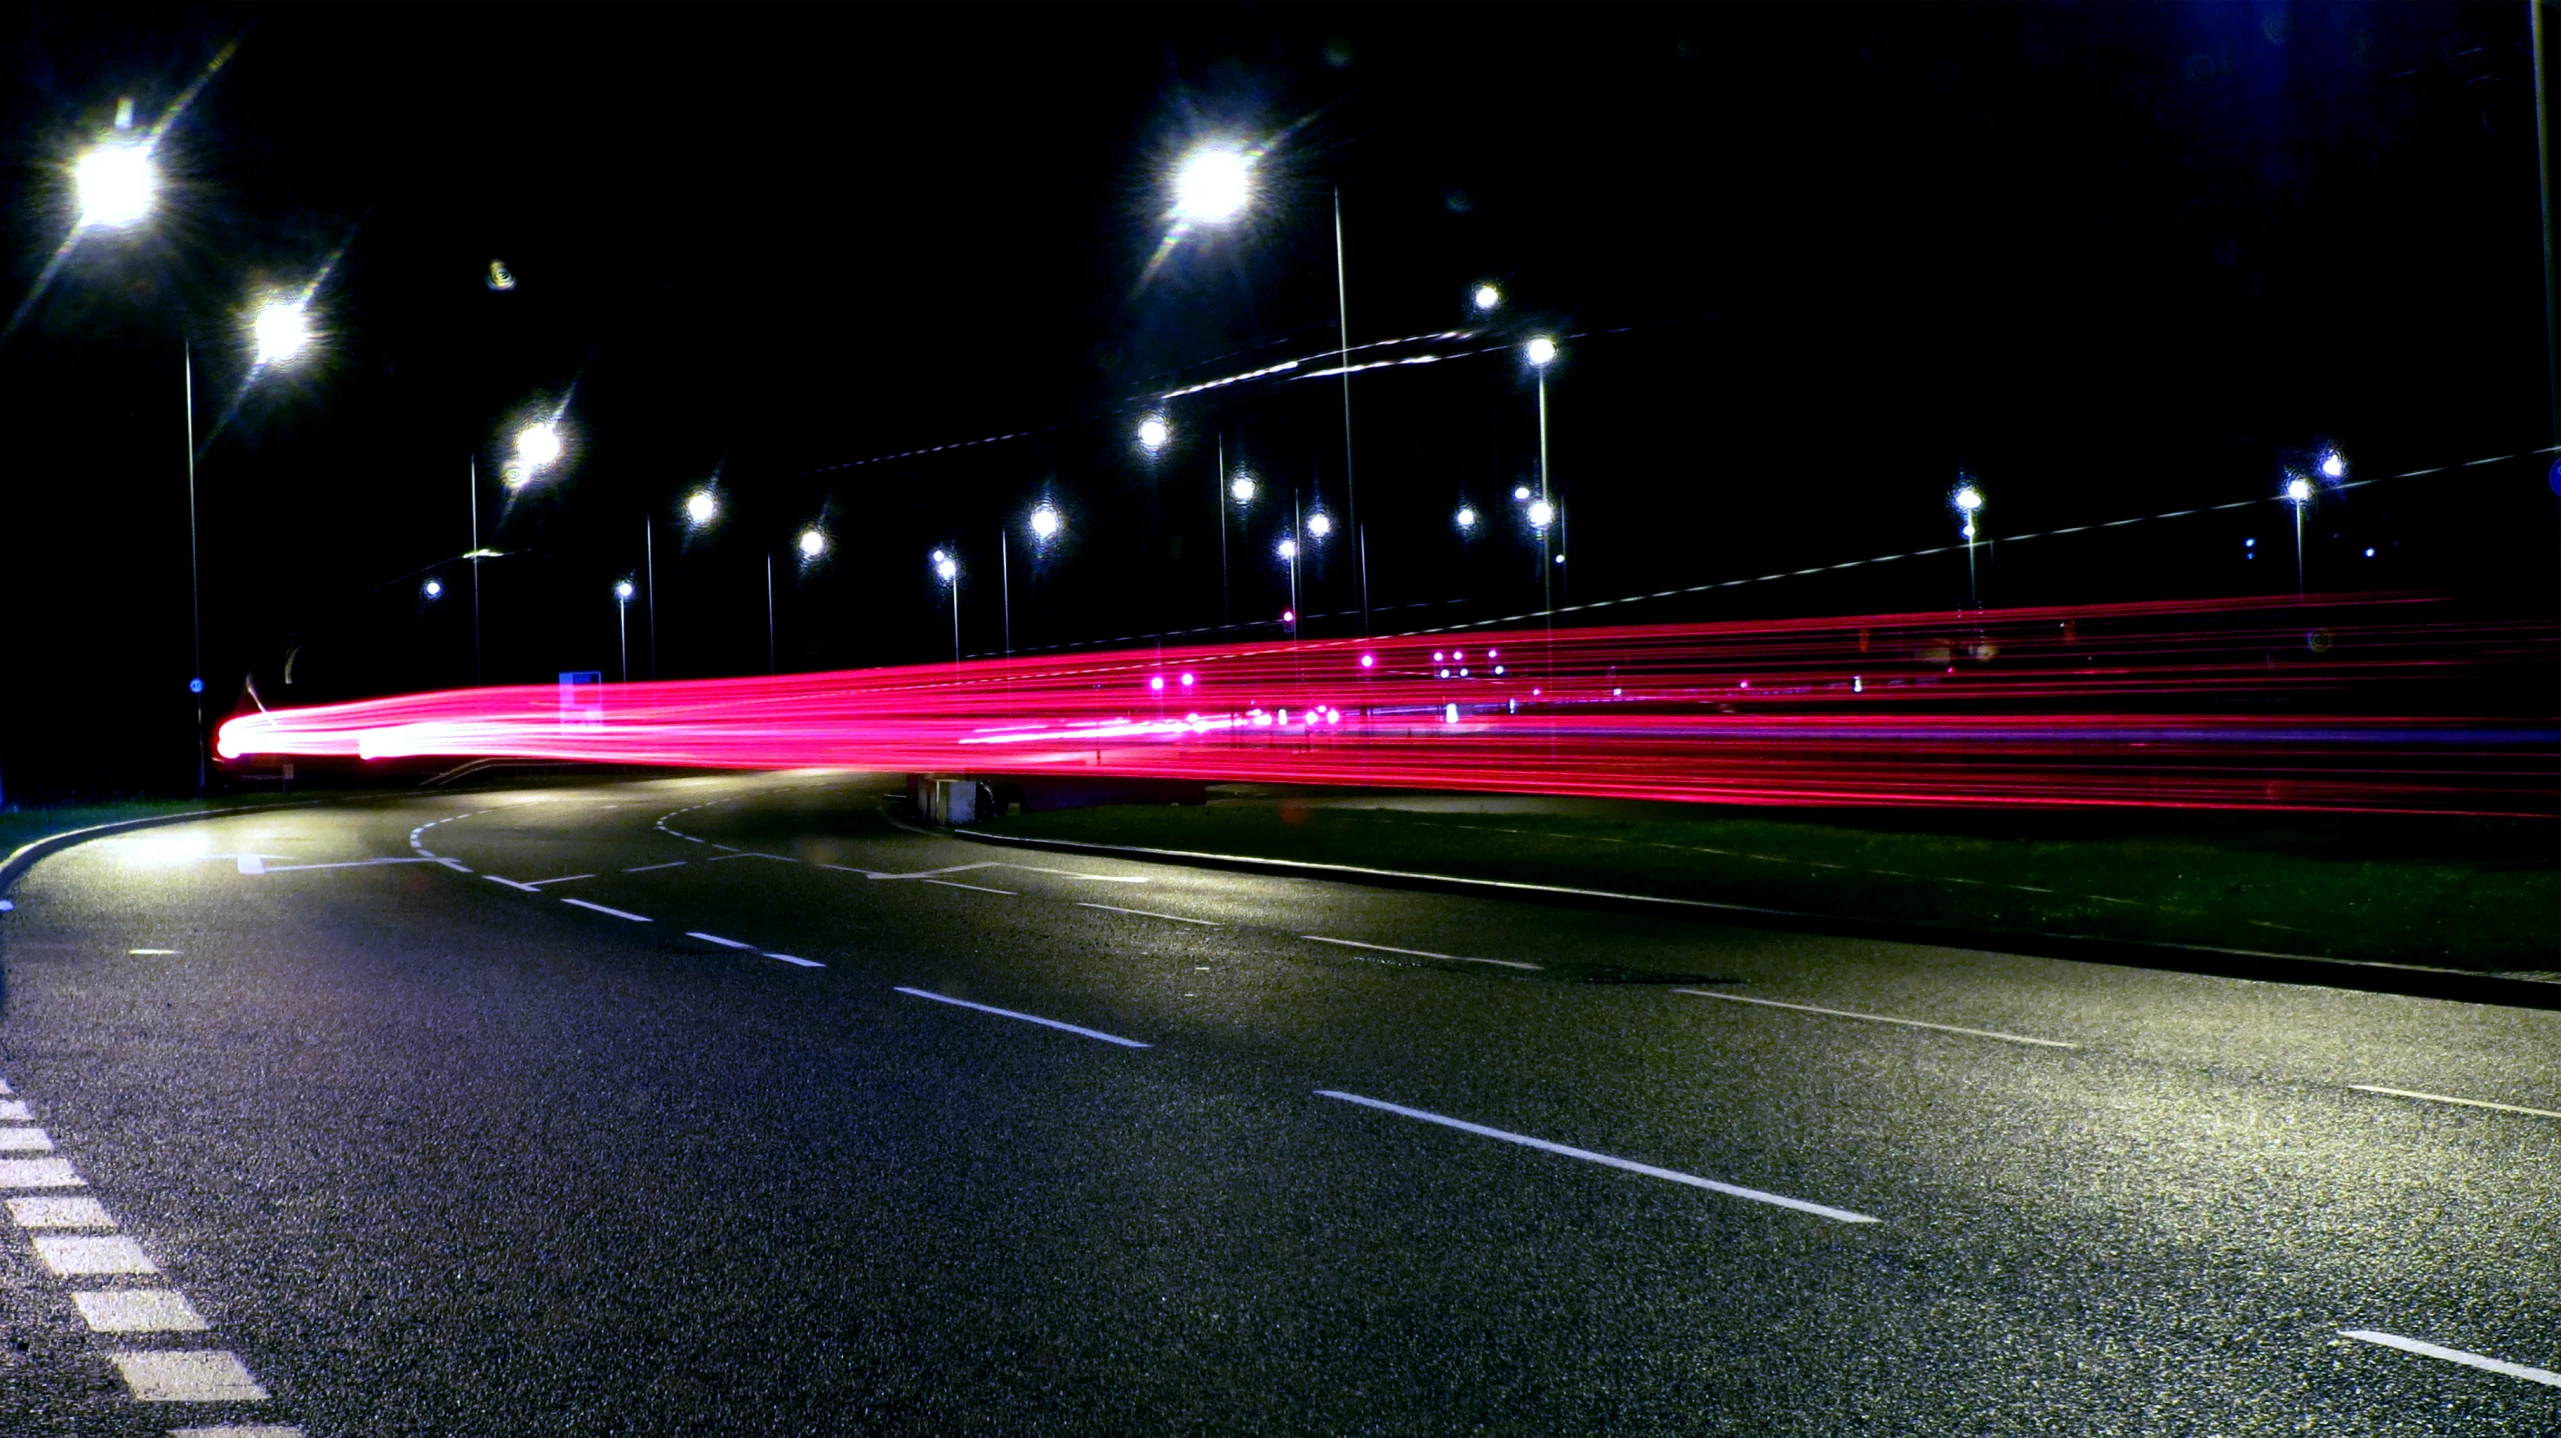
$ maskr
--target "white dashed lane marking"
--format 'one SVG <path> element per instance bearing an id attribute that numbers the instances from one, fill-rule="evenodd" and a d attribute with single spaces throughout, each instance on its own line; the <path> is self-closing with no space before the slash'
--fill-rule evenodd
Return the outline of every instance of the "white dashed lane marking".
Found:
<path id="1" fill-rule="evenodd" d="M 754 949 L 753 945 L 699 931 L 688 931 L 687 936 L 732 949 Z"/>
<path id="2" fill-rule="evenodd" d="M 1702 990 L 1674 989 L 1679 994 L 1893 1025 L 1939 1031 L 2026 1045 L 2075 1050 L 2079 1045 L 2069 1042 L 1897 1017 L 1849 1011 Z"/>
<path id="3" fill-rule="evenodd" d="M 264 1402 L 269 1396 L 236 1355 L 225 1351 L 200 1350 L 167 1352 L 120 1352 L 109 1355 L 137 1400 L 147 1402 L 213 1403 L 220 1402 Z"/>
<path id="4" fill-rule="evenodd" d="M 1498 1140 L 1740 1198 L 1804 1212 L 1845 1223 L 1862 1224 L 1880 1222 L 1874 1217 L 1759 1190 L 1748 1188 L 1473 1123 L 1425 1111 L 1339 1091 L 1315 1090 L 1325 1097 Z"/>
<path id="5" fill-rule="evenodd" d="M 178 955 L 181 951 L 165 948 L 130 948 L 127 954 L 135 956 L 171 956 Z"/>
<path id="6" fill-rule="evenodd" d="M 183 1295 L 173 1290 L 147 1290 L 130 1289 L 77 1292 L 72 1295 L 75 1306 L 91 1331 L 104 1333 L 199 1332 L 209 1327 Z"/>
<path id="7" fill-rule="evenodd" d="M 34 1248 L 40 1260 L 57 1276 L 74 1276 L 155 1274 L 159 1271 L 134 1240 L 123 1236 L 72 1236 L 46 1234 L 35 1237 Z"/>
<path id="8" fill-rule="evenodd" d="M 1332 945 L 1444 961 L 1491 965 L 1524 970 L 1538 970 L 1541 966 L 1534 963 L 1450 955 L 1426 951 L 1420 951 L 1377 944 L 1309 934 L 1298 936 L 1305 940 Z"/>
<path id="9" fill-rule="evenodd" d="M 2506 1361 L 2375 1330 L 2341 1330 L 2339 1336 L 2554 1387 L 2561 1387 L 2561 1373 Z"/>
<path id="10" fill-rule="evenodd" d="M 29 1127 L 0 1128 L 0 1152 L 51 1152 L 54 1146 L 44 1129 Z"/>
<path id="11" fill-rule="evenodd" d="M 781 953 L 769 952 L 764 954 L 765 957 L 805 968 L 826 968 L 824 963 Z"/>
<path id="12" fill-rule="evenodd" d="M 304 1430 L 300 1426 L 282 1425 L 219 1425 L 170 1429 L 169 1438 L 305 1438 Z"/>
<path id="13" fill-rule="evenodd" d="M 915 997 L 1068 1032 L 1125 1047 L 1141 1049 L 1152 1047 L 1151 1044 L 1064 1022 L 939 994 L 911 987 L 897 986 L 894 991 Z"/>
<path id="14" fill-rule="evenodd" d="M 2561 1111 L 2557 1111 L 2371 1085 L 2360 1084 L 2347 1086 L 2357 1091 L 2546 1118 L 2561 1119 Z"/>
<path id="15" fill-rule="evenodd" d="M 17 1189 L 86 1186 L 67 1159 L 53 1158 L 30 1160 L 0 1160 L 0 1189 Z"/>
<path id="16" fill-rule="evenodd" d="M 1009 891 L 948 880 L 928 878 L 921 881 L 925 883 L 1003 896 L 1018 896 L 1017 891 Z"/>
<path id="17" fill-rule="evenodd" d="M 561 900 L 564 904 L 576 906 L 610 916 L 636 922 L 649 923 L 654 921 L 647 917 L 631 913 L 588 901 L 574 898 L 566 898 Z"/>
<path id="18" fill-rule="evenodd" d="M 669 868 L 685 866 L 689 861 L 672 861 L 665 863 L 626 868 L 621 872 L 630 873 L 648 872 Z"/>
<path id="19" fill-rule="evenodd" d="M 1165 913 L 1083 901 L 1077 901 L 1076 906 L 1123 914 L 1150 917 L 1205 927 L 1222 927 L 1214 922 Z"/>
<path id="20" fill-rule="evenodd" d="M 27 1106 L 22 1100 L 0 1101 L 0 1121 L 12 1121 L 23 1122 L 31 1119 Z"/>
<path id="21" fill-rule="evenodd" d="M 6 1200 L 13 1224 L 19 1227 L 31 1229 L 72 1228 L 112 1228 L 116 1225 L 95 1198 L 23 1197 Z"/>

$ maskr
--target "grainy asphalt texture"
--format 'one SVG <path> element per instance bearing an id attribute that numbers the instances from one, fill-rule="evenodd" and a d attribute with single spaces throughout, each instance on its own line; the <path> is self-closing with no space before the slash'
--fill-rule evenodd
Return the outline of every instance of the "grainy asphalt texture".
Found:
<path id="1" fill-rule="evenodd" d="M 61 1277 L 38 1259 L 35 1230 L 0 1224 L 0 1435 L 139 1435 L 204 1424 L 291 1424 L 321 1435 L 974 1433 L 2548 1434 L 2561 1429 L 2561 1387 L 2338 1336 L 2371 1329 L 2538 1369 L 2561 1368 L 2561 1119 L 2360 1091 L 2357 1084 L 2561 1110 L 2561 1015 L 997 849 L 898 827 L 878 776 L 797 774 L 446 794 L 242 816 L 95 841 L 38 864 L 0 917 L 0 1071 L 52 1146 L 95 1200 L 160 1273 Z M 174 1349 L 233 1353 L 271 1396 L 264 1402 L 138 1402 L 109 1354 Z M 91 1333 L 72 1295 L 123 1288 L 183 1292 L 205 1332 Z M 1330 1091 L 1874 1219 L 1860 1224 L 1434 1123 Z M 898 991 L 904 986 L 1144 1043 L 1140 1048 Z"/>

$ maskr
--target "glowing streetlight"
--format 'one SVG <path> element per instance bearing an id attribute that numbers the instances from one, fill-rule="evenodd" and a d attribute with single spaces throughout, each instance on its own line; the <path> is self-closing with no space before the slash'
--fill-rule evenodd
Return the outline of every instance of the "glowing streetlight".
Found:
<path id="1" fill-rule="evenodd" d="M 707 525 L 717 517 L 719 510 L 718 500 L 709 489 L 695 491 L 685 502 L 685 511 L 689 522 L 696 527 Z"/>
<path id="2" fill-rule="evenodd" d="M 1320 510 L 1310 515 L 1306 522 L 1307 531 L 1313 538 L 1322 540 L 1330 534 L 1332 526 L 1330 518 L 1326 513 Z"/>
<path id="3" fill-rule="evenodd" d="M 1515 502 L 1526 502 L 1532 498 L 1532 491 L 1527 485 L 1518 485 L 1513 490 L 1512 497 Z"/>
<path id="4" fill-rule="evenodd" d="M 1977 487 L 1960 476 L 1960 485 L 1950 500 L 1961 516 L 1961 533 L 1966 543 L 1969 579 L 1969 599 L 1971 607 L 1979 609 L 1979 589 L 1975 558 L 1975 543 L 1978 532 L 1976 516 L 1984 506 L 1984 498 Z"/>
<path id="5" fill-rule="evenodd" d="M 1170 426 L 1162 416 L 1151 415 L 1142 420 L 1137 430 L 1137 438 L 1142 447 L 1152 454 L 1162 449 L 1170 440 Z"/>
<path id="6" fill-rule="evenodd" d="M 443 592 L 443 587 L 439 579 L 430 578 L 422 585 L 422 593 L 426 599 L 431 600 L 439 598 Z"/>
<path id="7" fill-rule="evenodd" d="M 2289 477 L 2285 490 L 2285 498 L 2298 506 L 2308 503 L 2312 495 L 2312 487 L 2308 479 L 2300 476 Z"/>
<path id="8" fill-rule="evenodd" d="M 804 530 L 797 539 L 797 547 L 805 560 L 815 560 L 825 552 L 828 544 L 827 536 L 821 531 L 813 527 Z"/>
<path id="9" fill-rule="evenodd" d="M 945 582 L 956 582 L 958 570 L 957 562 L 946 557 L 939 560 L 935 567 L 935 573 Z"/>
<path id="10" fill-rule="evenodd" d="M 259 308 L 251 322 L 255 364 L 260 367 L 290 362 L 302 353 L 312 337 L 306 305 L 296 299 L 271 299 Z"/>
<path id="11" fill-rule="evenodd" d="M 1250 504 L 1257 492 L 1256 482 L 1250 476 L 1239 474 L 1229 486 L 1229 493 L 1238 505 Z"/>
<path id="12" fill-rule="evenodd" d="M 1028 526 L 1038 540 L 1045 542 L 1057 536 L 1063 528 L 1063 520 L 1053 506 L 1043 503 L 1033 511 L 1028 520 Z"/>
<path id="13" fill-rule="evenodd" d="M 1277 556 L 1286 561 L 1295 561 L 1299 552 L 1299 547 L 1294 539 L 1282 539 L 1276 547 Z"/>
<path id="14" fill-rule="evenodd" d="M 614 594 L 618 601 L 627 603 L 636 593 L 635 587 L 630 580 L 624 580 L 616 583 L 613 590 Z"/>
<path id="15" fill-rule="evenodd" d="M 1478 285 L 1472 296 L 1474 308 L 1481 314 L 1488 314 L 1498 308 L 1502 302 L 1503 297 L 1500 290 L 1492 283 Z"/>
<path id="16" fill-rule="evenodd" d="M 516 434 L 514 444 L 516 458 L 528 474 L 537 473 L 557 461 L 564 447 L 556 425 L 548 420 L 526 426 Z"/>
<path id="17" fill-rule="evenodd" d="M 1549 500 L 1540 499 L 1530 503 L 1527 510 L 1527 519 L 1534 529 L 1543 530 L 1554 521 L 1555 511 Z"/>
<path id="18" fill-rule="evenodd" d="M 2324 452 L 2319 462 L 2319 469 L 2322 475 L 2332 480 L 2344 479 L 2348 470 L 2343 456 L 2334 450 Z"/>
<path id="19" fill-rule="evenodd" d="M 120 136 L 103 140 L 82 154 L 74 164 L 73 177 L 80 211 L 79 228 L 118 228 L 134 224 L 148 215 L 155 202 L 160 177 L 148 145 L 140 139 Z"/>
<path id="20" fill-rule="evenodd" d="M 2305 584 L 2305 562 L 2303 528 L 2304 513 L 2313 497 L 2313 486 L 2308 478 L 2301 475 L 2289 475 L 2282 495 L 2292 506 L 2293 522 L 2298 574 L 2298 600 L 2303 596 Z"/>
<path id="21" fill-rule="evenodd" d="M 1226 144 L 1207 144 L 1194 149 L 1179 165 L 1174 176 L 1174 215 L 1178 220 L 1210 224 L 1221 224 L 1239 215 L 1251 199 L 1253 156 Z"/>
<path id="22" fill-rule="evenodd" d="M 1471 507 L 1462 505 L 1456 512 L 1455 521 L 1457 526 L 1462 533 L 1472 532 L 1478 517 L 1476 511 Z"/>
<path id="23" fill-rule="evenodd" d="M 1526 358 L 1534 366 L 1543 368 L 1557 358 L 1558 350 L 1553 340 L 1545 335 L 1530 340 L 1525 347 Z"/>
<path id="24" fill-rule="evenodd" d="M 627 683 L 629 679 L 628 668 L 627 604 L 636 592 L 635 587 L 629 579 L 616 581 L 612 590 L 617 606 L 617 623 L 621 681 Z"/>

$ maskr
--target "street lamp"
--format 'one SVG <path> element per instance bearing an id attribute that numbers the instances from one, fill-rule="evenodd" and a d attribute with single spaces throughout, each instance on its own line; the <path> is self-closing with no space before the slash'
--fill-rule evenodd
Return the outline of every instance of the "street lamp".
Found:
<path id="1" fill-rule="evenodd" d="M 828 545 L 828 537 L 820 530 L 813 527 L 804 530 L 798 538 L 797 546 L 805 561 L 814 561 L 823 555 Z"/>
<path id="2" fill-rule="evenodd" d="M 255 365 L 261 369 L 274 364 L 289 363 L 303 352 L 312 338 L 306 302 L 279 298 L 269 300 L 257 310 L 251 324 Z"/>
<path id="3" fill-rule="evenodd" d="M 73 165 L 73 178 L 80 211 L 79 229 L 119 228 L 136 223 L 148 215 L 155 202 L 160 178 L 147 141 L 126 133 L 109 136 L 84 152 Z M 120 110 L 121 130 L 130 131 L 129 109 Z"/>
<path id="4" fill-rule="evenodd" d="M 961 661 L 959 607 L 959 567 L 955 556 L 941 548 L 932 552 L 931 560 L 933 573 L 951 589 L 954 644 L 954 661 L 956 665 Z"/>
<path id="5" fill-rule="evenodd" d="M 443 587 L 439 579 L 429 578 L 423 583 L 422 592 L 425 598 L 429 600 L 434 600 L 440 597 L 443 592 Z"/>
<path id="6" fill-rule="evenodd" d="M 2319 470 L 2324 477 L 2333 480 L 2343 480 L 2347 473 L 2347 465 L 2342 455 L 2334 450 L 2324 451 L 2319 463 Z"/>
<path id="7" fill-rule="evenodd" d="M 1033 511 L 1028 520 L 1028 527 L 1038 540 L 1045 542 L 1057 535 L 1063 527 L 1063 522 L 1058 512 L 1049 504 L 1043 503 Z"/>
<path id="8" fill-rule="evenodd" d="M 1315 539 L 1321 540 L 1329 536 L 1332 526 L 1330 518 L 1325 512 L 1318 510 L 1309 516 L 1306 522 L 1307 533 Z"/>
<path id="9" fill-rule="evenodd" d="M 1288 574 L 1290 602 L 1283 619 L 1294 637 L 1296 631 L 1296 619 L 1299 606 L 1299 561 L 1300 547 L 1294 538 L 1283 538 L 1276 547 L 1276 555 L 1288 565 Z"/>
<path id="10" fill-rule="evenodd" d="M 685 503 L 685 513 L 690 524 L 698 528 L 710 524 L 719 514 L 719 504 L 713 492 L 708 489 L 698 490 L 688 497 Z"/>
<path id="11" fill-rule="evenodd" d="M 2305 568 L 2303 523 L 2304 513 L 2313 496 L 2313 487 L 2308 478 L 2300 475 L 2290 475 L 2283 491 L 2284 497 L 2293 508 L 2293 523 L 2298 572 L 2298 600 L 2303 596 L 2305 585 Z"/>
<path id="12" fill-rule="evenodd" d="M 1152 455 L 1163 448 L 1170 440 L 1170 426 L 1166 419 L 1159 415 L 1149 415 L 1141 421 L 1137 429 L 1137 438 L 1140 445 Z"/>
<path id="13" fill-rule="evenodd" d="M 1240 505 L 1250 504 L 1257 492 L 1256 481 L 1249 475 L 1240 474 L 1230 483 L 1229 492 L 1232 498 Z"/>
<path id="14" fill-rule="evenodd" d="M 1478 518 L 1476 510 L 1464 504 L 1456 511 L 1455 522 L 1462 534 L 1471 534 Z"/>
<path id="15" fill-rule="evenodd" d="M 616 581 L 613 592 L 617 605 L 618 636 L 620 651 L 620 676 L 622 682 L 628 683 L 627 603 L 635 594 L 635 587 L 629 579 Z"/>
<path id="16" fill-rule="evenodd" d="M 1979 529 L 1975 516 L 1983 508 L 1984 500 L 1978 488 L 1961 478 L 1960 486 L 1952 498 L 1953 505 L 1959 511 L 1962 522 L 1961 532 L 1966 544 L 1968 562 L 1970 606 L 1979 610 L 1979 589 L 1975 560 L 1975 543 Z"/>
<path id="17" fill-rule="evenodd" d="M 1474 309 L 1481 315 L 1489 314 L 1501 306 L 1503 297 L 1501 291 L 1492 283 L 1484 283 L 1476 287 L 1472 296 Z"/>
<path id="18" fill-rule="evenodd" d="M 1524 354 L 1536 374 L 1539 459 L 1538 468 L 1537 500 L 1531 505 L 1531 521 L 1540 538 L 1543 606 L 1549 611 L 1548 624 L 1552 633 L 1554 600 L 1553 593 L 1553 564 L 1549 562 L 1549 543 L 1548 524 L 1554 515 L 1549 460 L 1546 382 L 1547 368 L 1558 356 L 1558 349 L 1552 338 L 1543 335 L 1532 338 L 1524 348 Z M 1516 498 L 1528 497 L 1516 491 Z"/>
<path id="19" fill-rule="evenodd" d="M 1197 147 L 1179 164 L 1174 177 L 1174 218 L 1191 223 L 1222 224 L 1240 214 L 1252 197 L 1253 156 L 1228 144 L 1212 143 Z"/>

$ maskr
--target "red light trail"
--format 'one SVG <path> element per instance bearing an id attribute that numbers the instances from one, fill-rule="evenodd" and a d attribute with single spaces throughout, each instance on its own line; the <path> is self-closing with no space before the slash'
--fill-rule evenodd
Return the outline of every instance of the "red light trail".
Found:
<path id="1" fill-rule="evenodd" d="M 2551 694 L 2561 630 L 2553 620 L 2483 619 L 2426 596 L 2330 596 L 2298 602 L 2263 598 L 1614 628 L 1248 643 L 785 676 L 585 686 L 572 704 L 552 685 L 450 691 L 234 716 L 217 735 L 223 759 L 485 757 L 738 769 L 832 767 L 954 774 L 1073 774 L 1589 795 L 1777 805 L 2110 806 L 2551 816 L 2561 813 L 2561 724 Z"/>

